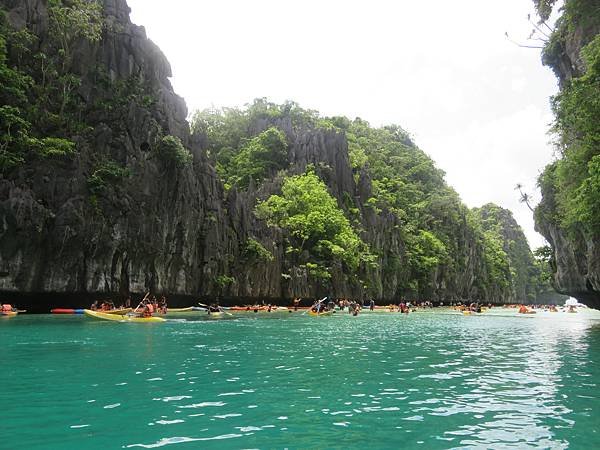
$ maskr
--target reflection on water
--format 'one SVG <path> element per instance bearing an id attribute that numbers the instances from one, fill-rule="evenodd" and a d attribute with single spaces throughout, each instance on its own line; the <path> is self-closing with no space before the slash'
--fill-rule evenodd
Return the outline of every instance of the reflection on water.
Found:
<path id="1" fill-rule="evenodd" d="M 452 448 L 600 448 L 600 410 L 596 379 L 600 374 L 600 315 L 589 312 L 576 315 L 543 313 L 535 317 L 516 317 L 499 310 L 483 316 L 466 316 L 437 311 L 405 315 L 380 313 L 313 318 L 297 313 L 270 320 L 248 314 L 228 321 L 206 320 L 193 315 L 160 325 L 118 324 L 81 318 L 21 317 L 0 324 L 0 338 L 5 345 L 3 368 L 5 375 L 3 402 L 6 448 L 82 448 L 140 447 L 153 448 L 175 445 L 182 448 Z"/>

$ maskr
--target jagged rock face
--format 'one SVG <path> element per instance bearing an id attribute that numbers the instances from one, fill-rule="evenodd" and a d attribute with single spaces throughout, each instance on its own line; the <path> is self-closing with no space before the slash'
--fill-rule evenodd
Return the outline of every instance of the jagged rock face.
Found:
<path id="1" fill-rule="evenodd" d="M 536 219 L 536 230 L 544 236 L 553 249 L 555 270 L 554 275 L 554 285 L 557 291 L 575 298 L 593 308 L 600 309 L 600 240 L 582 230 L 575 236 L 569 236 L 565 230 L 557 223 L 550 219 L 551 215 L 539 214 L 540 211 L 553 211 L 557 207 L 554 203 L 554 193 L 547 189 L 542 189 L 542 200 L 537 210 Z"/>
<path id="2" fill-rule="evenodd" d="M 101 42 L 94 46 L 82 41 L 75 51 L 73 72 L 81 76 L 82 83 L 78 93 L 90 105 L 98 98 L 114 95 L 99 88 L 94 70 L 102 67 L 112 82 L 137 76 L 153 94 L 156 103 L 145 108 L 133 101 L 126 107 L 124 116 L 115 120 L 100 116 L 89 118 L 95 127 L 89 135 L 73 137 L 79 145 L 76 159 L 52 165 L 36 164 L 23 169 L 18 177 L 0 179 L 0 213 L 3 225 L 0 236 L 0 289 L 26 292 L 117 292 L 153 290 L 194 294 L 213 291 L 213 277 L 226 271 L 226 253 L 234 247 L 222 200 L 222 188 L 212 167 L 190 139 L 185 102 L 174 93 L 168 78 L 171 74 L 170 65 L 159 49 L 146 37 L 144 29 L 129 22 L 129 8 L 124 0 L 105 0 L 104 12 L 113 31 L 105 31 Z M 97 155 L 105 155 L 127 166 L 133 175 L 122 188 L 116 188 L 99 199 L 96 206 L 91 205 L 87 182 Z M 194 153 L 194 166 L 180 170 L 163 167 L 149 150 L 156 143 L 157 125 L 167 134 L 178 136 Z M 18 28 L 28 24 L 39 37 L 42 48 L 47 31 L 48 20 L 45 0 L 24 2 L 1 1 L 12 25 Z"/>
<path id="3" fill-rule="evenodd" d="M 579 230 L 569 233 L 553 218 L 557 209 L 555 201 L 555 193 L 551 187 L 542 186 L 542 200 L 536 211 L 535 220 L 536 230 L 544 236 L 553 249 L 555 266 L 554 285 L 558 292 L 574 297 L 591 307 L 600 308 L 600 239 L 597 233 L 591 233 L 582 226 Z M 600 32 L 600 22 L 584 15 L 576 21 L 556 31 L 559 35 L 559 44 L 552 47 L 552 52 L 544 52 L 543 63 L 551 68 L 559 80 L 562 89 L 569 81 L 584 74 L 587 70 L 580 51 Z M 593 1 L 584 3 L 595 5 Z"/>
<path id="4" fill-rule="evenodd" d="M 379 299 L 396 300 L 403 294 L 400 272 L 383 268 L 405 265 L 405 244 L 398 230 L 401 224 L 396 216 L 384 211 L 380 215 L 364 205 L 373 194 L 368 170 L 355 175 L 349 161 L 347 139 L 336 131 L 315 129 L 295 130 L 288 119 L 253 123 L 252 135 L 275 125 L 286 134 L 289 145 L 290 175 L 304 172 L 310 163 L 345 210 L 348 197 L 361 210 L 363 239 L 379 253 L 379 268 L 364 268 L 358 276 L 347 276 L 340 267 L 332 267 L 332 286 L 325 288 L 314 282 L 303 269 L 295 266 L 284 253 L 285 233 L 258 220 L 253 213 L 256 202 L 278 192 L 283 180 L 276 177 L 243 192 L 225 191 L 202 147 L 202 137 L 189 135 L 185 102 L 175 94 L 169 81 L 172 69 L 164 55 L 146 36 L 144 29 L 131 23 L 126 0 L 102 0 L 108 25 L 99 44 L 82 41 L 75 47 L 72 71 L 82 79 L 77 94 L 89 108 L 87 121 L 92 131 L 70 137 L 78 143 L 76 158 L 28 164 L 11 177 L 0 176 L 0 291 L 33 293 L 142 293 L 148 291 L 187 295 L 220 296 L 241 299 L 336 296 L 361 299 L 367 293 L 363 280 L 371 282 L 370 293 Z M 482 248 L 464 216 L 453 237 L 455 252 L 453 268 L 440 268 L 432 274 L 430 300 L 478 298 L 499 302 L 509 299 L 508 292 L 477 289 L 478 280 L 486 277 Z M 0 0 L 12 26 L 18 29 L 26 26 L 39 37 L 41 49 L 48 31 L 48 12 L 45 0 Z M 101 195 L 92 195 L 87 182 L 97 162 L 107 157 L 128 169 L 132 176 L 107 188 Z M 179 168 L 163 164 L 153 152 L 161 133 L 179 137 L 195 158 L 192 166 Z M 134 78 L 155 101 L 147 104 L 128 99 L 118 115 L 91 107 L 100 100 L 113 100 L 118 94 L 115 85 Z M 273 255 L 272 261 L 256 261 L 244 254 L 244 246 L 249 237 L 259 240 Z"/>
<path id="5" fill-rule="evenodd" d="M 526 299 L 530 298 L 530 294 L 536 295 L 529 291 L 530 286 L 527 268 L 534 265 L 533 256 L 527 243 L 526 238 L 521 228 L 515 220 L 510 211 L 505 209 L 499 208 L 489 204 L 479 208 L 479 213 L 485 225 L 487 218 L 492 218 L 494 223 L 499 225 L 499 232 L 503 239 L 503 249 L 506 253 L 509 259 L 510 265 L 515 275 L 511 279 L 511 297 L 514 303 L 520 299 Z"/>
<path id="6" fill-rule="evenodd" d="M 564 40 L 555 46 L 552 52 L 544 52 L 542 59 L 543 64 L 549 66 L 553 71 L 559 81 L 560 86 L 563 86 L 572 79 L 581 76 L 585 71 L 585 63 L 581 56 L 581 49 L 590 42 L 591 38 L 600 32 L 600 26 L 590 21 L 583 20 L 575 27 L 571 27 L 564 35 Z"/>

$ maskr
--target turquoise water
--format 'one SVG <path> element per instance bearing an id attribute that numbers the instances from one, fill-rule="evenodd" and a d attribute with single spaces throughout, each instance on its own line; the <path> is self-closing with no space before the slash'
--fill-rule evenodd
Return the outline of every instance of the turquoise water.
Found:
<path id="1" fill-rule="evenodd" d="M 411 448 L 434 449 L 463 448 L 600 448 L 600 313 L 587 312 L 579 314 L 545 313 L 530 317 L 505 317 L 504 310 L 497 310 L 496 315 L 469 316 L 422 312 L 404 315 L 380 313 L 313 318 L 298 313 L 260 318 L 252 316 L 231 320 L 203 320 L 203 315 L 179 315 L 186 318 L 159 324 L 126 324 L 98 321 L 81 316 L 19 316 L 0 320 L 2 390 L 0 408 L 3 435 L 0 448 L 17 449 L 194 448 Z"/>

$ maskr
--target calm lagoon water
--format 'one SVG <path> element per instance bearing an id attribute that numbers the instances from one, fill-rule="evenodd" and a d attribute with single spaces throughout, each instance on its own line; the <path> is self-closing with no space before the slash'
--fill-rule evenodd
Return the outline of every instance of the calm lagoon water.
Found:
<path id="1" fill-rule="evenodd" d="M 0 320 L 2 390 L 0 396 L 2 432 L 0 448 L 13 449 L 204 448 L 407 448 L 438 449 L 461 448 L 600 448 L 600 313 L 590 310 L 578 314 L 544 313 L 524 318 L 501 309 L 479 316 L 464 316 L 442 311 L 409 314 L 367 313 L 355 318 L 345 314 L 316 318 L 298 313 L 287 313 L 266 317 L 240 316 L 234 320 L 204 320 L 204 315 L 183 315 L 163 324 L 126 324 L 98 321 L 82 316 L 19 316 Z"/>

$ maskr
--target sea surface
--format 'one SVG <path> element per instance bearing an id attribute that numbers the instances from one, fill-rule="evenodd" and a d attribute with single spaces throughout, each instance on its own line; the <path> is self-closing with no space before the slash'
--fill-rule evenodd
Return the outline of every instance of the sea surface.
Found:
<path id="1" fill-rule="evenodd" d="M 207 320 L 202 313 L 178 314 L 166 323 L 144 324 L 106 322 L 82 316 L 22 315 L 0 319 L 0 369 L 1 449 L 111 449 L 115 448 L 234 449 L 262 448 L 327 449 L 399 448 L 414 449 L 489 448 L 600 449 L 600 311 L 585 311 L 575 314 L 545 312 L 530 316 L 517 316 L 513 310 L 498 309 L 479 316 L 466 316 L 446 310 L 401 314 L 365 313 L 355 318 L 346 314 L 314 318 L 299 312 L 226 316 L 229 320 Z"/>

